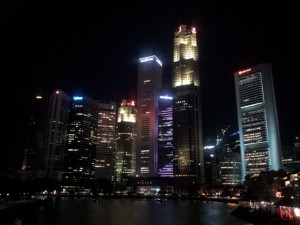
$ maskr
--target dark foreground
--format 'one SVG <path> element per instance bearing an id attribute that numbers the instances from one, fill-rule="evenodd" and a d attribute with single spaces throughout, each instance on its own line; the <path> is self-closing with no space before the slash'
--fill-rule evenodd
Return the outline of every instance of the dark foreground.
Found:
<path id="1" fill-rule="evenodd" d="M 262 210 L 254 210 L 250 208 L 247 208 L 240 206 L 233 210 L 231 214 L 242 219 L 251 223 L 255 225 L 295 225 L 295 223 L 286 220 L 282 220 L 279 215 L 275 215 L 269 212 Z"/>

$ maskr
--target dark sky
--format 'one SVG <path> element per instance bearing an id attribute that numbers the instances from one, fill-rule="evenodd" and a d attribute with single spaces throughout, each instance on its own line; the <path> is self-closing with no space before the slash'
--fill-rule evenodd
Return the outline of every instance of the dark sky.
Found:
<path id="1" fill-rule="evenodd" d="M 244 7 L 229 9 L 221 8 L 217 9 L 200 6 L 173 6 L 165 7 L 149 2 L 140 2 L 136 5 L 127 3 L 123 5 L 118 4 L 110 6 L 80 4 L 75 2 L 69 3 L 62 1 L 58 4 L 53 3 L 48 5 L 44 3 L 32 4 L 26 1 L 1 1 L 1 51 L 4 61 L 2 69 L 2 109 L 5 133 L 4 138 L 5 146 L 3 150 L 10 159 L 15 152 L 21 152 L 28 113 L 30 109 L 29 101 L 36 87 L 44 87 L 50 89 L 60 88 L 70 95 L 81 94 L 95 99 L 112 100 L 119 104 L 122 98 L 136 98 L 137 68 L 138 58 L 154 54 L 160 58 L 164 65 L 164 84 L 167 89 L 171 84 L 171 69 L 173 41 L 174 33 L 180 24 L 196 27 L 197 31 L 200 60 L 200 75 L 203 113 L 204 139 L 211 137 L 230 124 L 237 129 L 237 123 L 234 80 L 234 72 L 264 62 L 271 63 L 272 67 L 281 136 L 284 141 L 290 140 L 291 135 L 300 134 L 300 100 L 299 64 L 300 57 L 299 34 L 300 20 L 298 11 L 294 8 L 269 9 L 267 4 L 252 9 Z"/>

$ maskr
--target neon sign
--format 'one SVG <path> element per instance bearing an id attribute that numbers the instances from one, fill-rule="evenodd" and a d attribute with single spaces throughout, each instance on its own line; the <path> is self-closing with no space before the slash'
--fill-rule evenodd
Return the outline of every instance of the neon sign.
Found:
<path id="1" fill-rule="evenodd" d="M 251 68 L 247 69 L 246 69 L 238 72 L 239 75 L 247 72 L 251 71 Z"/>
<path id="2" fill-rule="evenodd" d="M 83 100 L 83 97 L 79 96 L 74 96 L 73 99 L 74 101 Z"/>

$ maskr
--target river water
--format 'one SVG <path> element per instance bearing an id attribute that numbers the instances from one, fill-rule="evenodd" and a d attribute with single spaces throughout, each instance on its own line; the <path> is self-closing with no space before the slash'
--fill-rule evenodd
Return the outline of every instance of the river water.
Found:
<path id="1" fill-rule="evenodd" d="M 153 199 L 101 199 L 97 202 L 87 198 L 60 198 L 52 200 L 47 206 L 42 206 L 39 210 L 17 219 L 8 225 L 244 225 L 250 224 L 230 214 L 237 206 L 233 206 L 227 203 L 213 202 L 206 202 L 191 200 L 168 200 L 164 202 L 158 202 Z"/>

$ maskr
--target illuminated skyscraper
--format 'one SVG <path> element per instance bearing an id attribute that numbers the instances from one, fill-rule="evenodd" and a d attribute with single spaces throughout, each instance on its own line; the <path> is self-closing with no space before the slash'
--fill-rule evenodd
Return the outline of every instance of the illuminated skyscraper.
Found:
<path id="1" fill-rule="evenodd" d="M 158 103 L 159 110 L 158 119 L 158 167 L 159 173 L 158 171 L 159 176 L 164 177 L 173 177 L 173 157 L 174 153 L 173 144 L 173 115 L 172 102 L 173 98 L 169 96 L 165 95 L 160 95 Z"/>
<path id="2" fill-rule="evenodd" d="M 115 160 L 115 181 L 119 184 L 127 185 L 126 184 L 128 177 L 132 177 L 135 176 L 136 168 L 136 142 L 137 138 L 136 129 L 136 107 L 134 101 L 128 102 L 126 100 L 122 100 L 121 106 L 118 110 L 117 127 L 116 143 Z"/>
<path id="3" fill-rule="evenodd" d="M 199 60 L 196 31 L 196 28 L 187 29 L 186 25 L 180 25 L 178 30 L 175 32 L 174 43 L 173 72 L 173 76 L 172 83 L 174 99 L 173 98 L 174 138 L 174 173 L 176 177 L 183 178 L 188 178 L 193 182 L 200 184 L 204 182 L 204 160 L 203 151 L 202 128 L 202 120 L 200 96 Z"/>
<path id="4" fill-rule="evenodd" d="M 162 62 L 154 55 L 139 59 L 138 75 L 137 96 L 137 165 L 137 175 L 143 177 L 156 176 L 158 172 L 157 157 L 157 153 L 158 145 L 157 147 L 158 133 L 158 123 L 157 119 L 158 113 L 158 102 L 159 92 L 162 88 Z"/>
<path id="5" fill-rule="evenodd" d="M 46 167 L 46 177 L 61 181 L 62 177 L 63 163 L 63 158 L 65 147 L 66 135 L 70 100 L 68 95 L 64 92 L 60 90 L 55 90 L 51 95 L 49 99 L 49 103 L 47 123 L 46 157 L 45 165 Z"/>
<path id="6" fill-rule="evenodd" d="M 261 171 L 277 170 L 282 169 L 282 156 L 279 130 L 276 107 L 275 95 L 274 91 L 271 64 L 265 63 L 239 71 L 234 74 L 235 80 L 236 97 L 238 117 L 240 140 L 242 167 L 242 175 L 244 180 L 246 175 L 254 176 L 259 175 Z"/>
<path id="7" fill-rule="evenodd" d="M 105 102 L 101 101 L 103 102 L 98 102 L 98 122 L 97 145 L 96 157 L 95 170 L 95 179 L 102 178 L 111 181 L 113 176 L 114 166 L 114 153 L 115 149 L 116 115 L 116 106 L 115 102 Z"/>
<path id="8" fill-rule="evenodd" d="M 71 102 L 71 104 L 68 121 L 67 138 L 64 159 L 63 175 L 62 184 L 63 192 L 70 193 L 89 193 L 91 188 L 89 183 L 94 180 L 95 163 L 95 159 L 97 139 L 96 135 L 97 133 L 97 125 L 98 119 L 97 114 L 98 106 L 97 102 L 86 97 L 74 96 Z"/>

